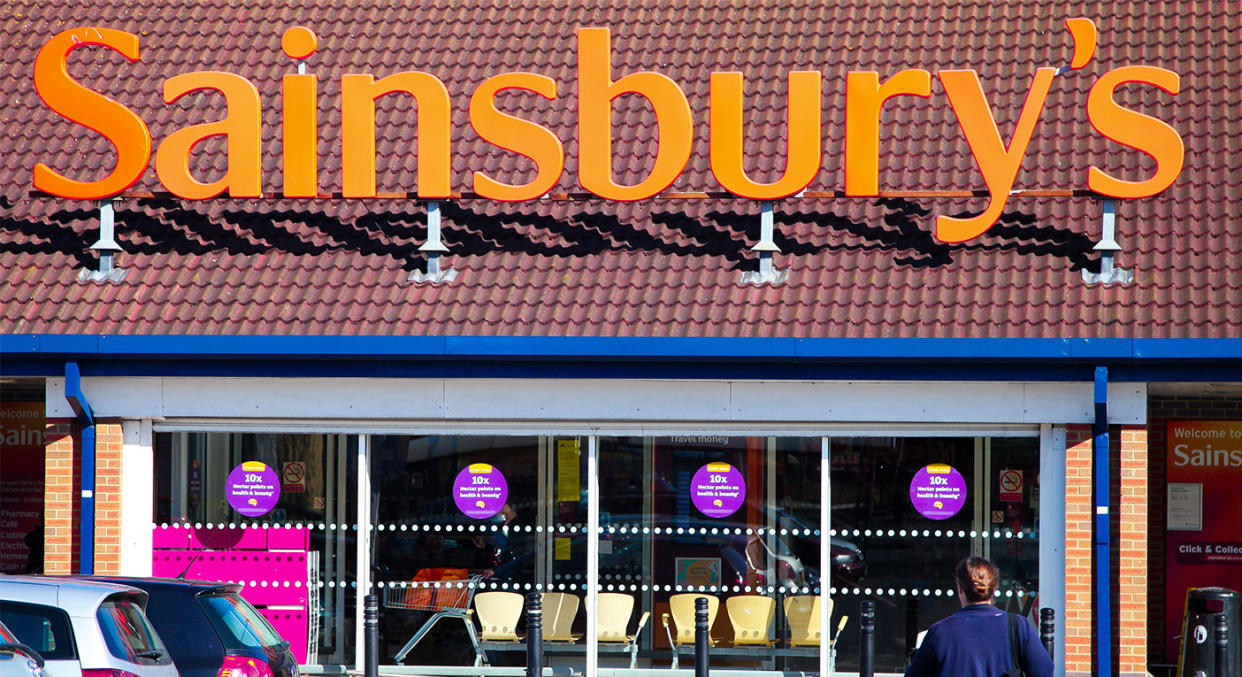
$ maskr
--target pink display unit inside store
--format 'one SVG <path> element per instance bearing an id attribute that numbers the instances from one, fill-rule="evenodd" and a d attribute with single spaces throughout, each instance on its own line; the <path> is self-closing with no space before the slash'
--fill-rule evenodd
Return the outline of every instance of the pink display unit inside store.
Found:
<path id="1" fill-rule="evenodd" d="M 307 658 L 311 607 L 309 529 L 288 527 L 196 527 L 189 525 L 156 526 L 153 536 L 153 575 L 159 577 L 183 577 L 189 580 L 231 582 L 243 584 L 242 596 L 259 610 L 290 645 L 299 662 L 304 664 Z"/>

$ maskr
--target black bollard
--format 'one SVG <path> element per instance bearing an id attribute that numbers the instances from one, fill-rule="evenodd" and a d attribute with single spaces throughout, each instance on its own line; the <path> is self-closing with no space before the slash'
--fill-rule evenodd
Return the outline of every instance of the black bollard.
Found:
<path id="1" fill-rule="evenodd" d="M 542 594 L 537 592 L 527 593 L 527 618 L 526 631 L 527 653 L 527 668 L 526 673 L 527 677 L 541 677 L 543 662 L 542 631 Z"/>
<path id="2" fill-rule="evenodd" d="M 861 602 L 860 641 L 860 677 L 874 677 L 874 664 L 875 602 L 871 600 L 865 600 Z"/>
<path id="3" fill-rule="evenodd" d="M 378 627 L 379 611 L 378 596 L 372 593 L 365 596 L 364 601 L 364 627 L 365 643 L 364 647 L 365 677 L 378 677 L 379 653 L 379 636 Z"/>
<path id="4" fill-rule="evenodd" d="M 1040 611 L 1040 634 L 1043 645 L 1050 655 L 1055 659 L 1055 610 L 1051 608 L 1042 608 Z"/>
<path id="5" fill-rule="evenodd" d="M 1215 677 L 1234 677 L 1229 662 L 1228 633 L 1228 621 L 1226 613 L 1220 613 L 1215 620 L 1215 660 L 1216 666 Z"/>
<path id="6" fill-rule="evenodd" d="M 906 599 L 905 630 L 905 639 L 906 655 L 912 655 L 915 646 L 919 629 L 918 625 L 920 602 L 918 597 L 911 596 Z"/>
<path id="7" fill-rule="evenodd" d="M 708 655 L 709 636 L 710 630 L 708 620 L 708 601 L 706 597 L 697 597 L 695 601 L 695 677 L 708 677 L 709 672 Z"/>

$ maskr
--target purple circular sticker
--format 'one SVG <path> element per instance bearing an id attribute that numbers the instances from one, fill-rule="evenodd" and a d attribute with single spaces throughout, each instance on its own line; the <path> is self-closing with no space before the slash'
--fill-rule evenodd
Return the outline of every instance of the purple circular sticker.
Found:
<path id="1" fill-rule="evenodd" d="M 691 499 L 696 508 L 706 516 L 714 518 L 722 518 L 731 515 L 739 509 L 745 500 L 746 488 L 745 480 L 740 472 L 728 463 L 714 462 L 702 466 L 692 478 Z"/>
<path id="2" fill-rule="evenodd" d="M 911 482 L 909 490 L 910 499 L 915 509 L 925 517 L 935 520 L 947 519 L 957 514 L 965 503 L 967 491 L 964 479 L 956 469 L 947 464 L 930 464 L 917 472 Z"/>
<path id="3" fill-rule="evenodd" d="M 453 498 L 459 510 L 468 517 L 476 519 L 486 519 L 500 512 L 507 499 L 508 492 L 507 483 L 502 473 L 495 467 L 485 463 L 476 463 L 463 468 L 456 477 L 453 490 Z"/>
<path id="4" fill-rule="evenodd" d="M 256 461 L 247 461 L 234 468 L 227 478 L 226 497 L 229 504 L 238 512 L 247 517 L 263 516 L 274 508 L 280 496 L 280 486 L 278 477 L 275 471 L 264 463 Z"/>

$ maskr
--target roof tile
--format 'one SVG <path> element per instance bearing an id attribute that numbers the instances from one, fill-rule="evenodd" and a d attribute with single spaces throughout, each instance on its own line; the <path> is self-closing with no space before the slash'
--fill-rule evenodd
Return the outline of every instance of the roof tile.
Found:
<path id="1" fill-rule="evenodd" d="M 1231 124 L 1242 87 L 1229 56 L 1242 50 L 1238 8 L 1232 3 L 999 1 L 946 3 L 929 0 L 792 4 L 769 0 L 721 5 L 700 0 L 615 2 L 434 0 L 409 6 L 361 0 L 346 14 L 291 0 L 252 5 L 186 0 L 173 12 L 158 0 L 16 1 L 12 10 L 24 20 L 0 26 L 6 47 L 0 69 L 15 83 L 0 120 L 0 332 L 155 333 L 630 335 L 741 336 L 1242 336 L 1242 225 L 1242 130 Z M 533 177 L 528 160 L 480 141 L 469 124 L 466 104 L 476 84 L 497 73 L 531 69 L 557 80 L 559 97 L 499 96 L 501 110 L 544 124 L 561 138 L 568 158 L 557 192 L 578 192 L 574 27 L 605 25 L 612 30 L 614 79 L 639 69 L 659 70 L 683 86 L 696 116 L 695 150 L 676 190 L 718 190 L 707 159 L 706 97 L 709 72 L 737 68 L 747 75 L 746 169 L 755 180 L 774 180 L 784 171 L 785 74 L 807 68 L 824 71 L 824 166 L 810 190 L 840 190 L 846 70 L 977 69 L 1003 134 L 1008 139 L 1035 67 L 1067 61 L 1071 42 L 1060 21 L 1075 14 L 1096 18 L 1102 37 L 1092 65 L 1057 78 L 1015 188 L 1083 188 L 1089 164 L 1132 180 L 1151 175 L 1152 160 L 1092 133 L 1082 106 L 1091 84 L 1109 69 L 1132 64 L 1158 65 L 1182 74 L 1177 98 L 1133 84 L 1117 91 L 1118 102 L 1171 122 L 1188 147 L 1183 175 L 1163 195 L 1118 204 L 1118 264 L 1136 274 L 1127 287 L 1084 285 L 1080 272 L 1097 266 L 1100 206 L 1091 198 L 1010 198 L 1002 222 L 980 239 L 956 246 L 939 243 L 930 234 L 935 215 L 978 212 L 984 199 L 790 199 L 777 204 L 776 268 L 789 273 L 782 285 L 740 285 L 741 271 L 756 269 L 758 208 L 739 200 L 444 202 L 445 265 L 459 274 L 447 284 L 407 283 L 407 272 L 425 267 L 426 209 L 413 201 L 125 199 L 117 210 L 118 264 L 130 271 L 122 283 L 79 282 L 77 271 L 94 263 L 99 211 L 89 203 L 30 197 L 30 167 L 41 161 L 80 179 L 111 171 L 115 153 L 107 140 L 59 118 L 40 103 L 28 75 L 41 42 L 66 25 L 101 25 L 141 34 L 144 58 L 133 64 L 103 49 L 80 50 L 69 61 L 75 78 L 128 104 L 148 122 L 157 142 L 175 128 L 220 117 L 223 97 L 206 91 L 165 106 L 160 95 L 163 79 L 189 70 L 219 69 L 251 77 L 264 101 L 264 190 L 279 194 L 279 77 L 294 70 L 278 48 L 281 30 L 299 22 L 317 31 L 321 48 L 306 63 L 320 79 L 320 189 L 339 191 L 339 83 L 341 74 L 425 70 L 443 79 L 453 98 L 454 190 L 468 190 L 473 169 L 516 183 Z M 984 186 L 937 78 L 930 98 L 895 97 L 883 109 L 881 186 L 894 192 Z M 418 154 L 408 97 L 392 96 L 377 104 L 377 154 L 381 190 L 414 189 Z M 615 100 L 615 180 L 633 183 L 645 178 L 654 148 L 651 107 L 628 95 Z M 192 169 L 201 180 L 222 175 L 225 144 L 209 139 L 196 151 Z M 150 170 L 136 189 L 161 190 Z"/>

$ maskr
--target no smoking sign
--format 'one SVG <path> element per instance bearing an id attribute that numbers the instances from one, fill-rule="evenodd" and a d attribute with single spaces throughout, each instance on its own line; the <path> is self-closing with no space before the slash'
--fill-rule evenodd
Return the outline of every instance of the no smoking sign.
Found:
<path id="1" fill-rule="evenodd" d="M 1023 497 L 1023 470 L 1005 469 L 1000 471 L 999 482 L 999 497 L 1001 501 L 1008 502 L 1021 502 Z"/>
<path id="2" fill-rule="evenodd" d="M 304 493 L 306 490 L 305 481 L 306 467 L 304 462 L 297 461 L 283 463 L 281 476 L 282 484 L 282 491 L 289 493 Z"/>

